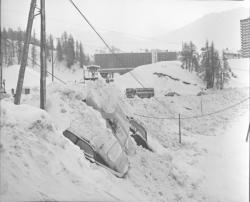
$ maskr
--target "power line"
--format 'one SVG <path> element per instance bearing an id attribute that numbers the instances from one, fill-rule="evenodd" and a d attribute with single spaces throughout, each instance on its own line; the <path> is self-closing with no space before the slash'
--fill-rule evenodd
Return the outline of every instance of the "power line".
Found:
<path id="1" fill-rule="evenodd" d="M 85 20 L 94 31 L 102 41 L 109 50 L 112 50 L 102 37 L 96 30 L 93 26 L 88 20 L 85 16 L 74 3 L 72 0 L 69 0 L 72 4 L 77 10 L 80 14 Z"/>
<path id="2" fill-rule="evenodd" d="M 120 60 L 120 58 L 115 54 L 114 53 L 114 52 L 110 46 L 108 44 L 103 38 L 97 31 L 94 27 L 86 17 L 75 4 L 73 1 L 74 0 L 69 0 L 70 2 L 76 9 L 84 19 L 89 25 L 98 36 L 102 41 L 111 53 L 115 56 L 117 60 L 119 60 L 120 63 L 124 66 Z M 135 77 L 135 76 L 131 74 L 136 81 L 143 87 L 145 86 Z"/>
<path id="3" fill-rule="evenodd" d="M 235 107 L 247 101 L 250 97 L 248 97 L 244 99 L 239 102 L 222 109 L 209 113 L 200 115 L 196 115 L 189 117 L 185 117 L 179 119 L 195 119 L 204 117 L 209 116 L 220 113 Z M 151 116 L 145 115 L 134 113 L 134 115 L 146 118 L 158 119 L 162 120 L 166 119 L 171 120 L 176 120 L 180 118 L 176 117 L 165 117 Z"/>
<path id="4" fill-rule="evenodd" d="M 73 1 L 74 0 L 69 0 L 70 2 L 76 9 L 84 19 L 89 25 L 102 41 L 109 50 L 115 57 L 120 63 L 123 66 L 125 66 L 118 56 L 116 55 L 112 49 L 104 39 L 97 31 L 94 27 L 86 17 L 80 10 Z M 129 72 L 134 79 L 139 83 L 141 87 L 145 88 L 145 87 L 141 81 L 130 71 Z M 165 107 L 163 103 L 159 100 L 157 98 L 153 97 L 158 103 L 164 107 Z"/>
<path id="5" fill-rule="evenodd" d="M 69 0 L 70 2 L 76 9 L 84 19 L 98 36 L 109 50 L 122 65 L 125 66 L 118 56 L 116 55 L 112 49 L 99 33 L 97 31 L 94 27 L 89 21 L 86 17 L 75 4 L 73 1 L 74 0 Z M 222 112 L 236 106 L 249 99 L 249 97 L 240 102 L 228 107 L 221 110 L 216 111 L 211 113 L 200 115 L 198 115 L 190 117 L 184 117 L 180 119 L 190 119 L 199 118 L 212 115 L 218 113 Z M 159 119 L 178 119 L 180 118 L 172 117 L 156 117 L 143 115 L 137 114 L 135 114 L 135 115 L 143 117 Z M 134 79 L 144 88 L 146 88 L 145 87 L 141 81 L 130 71 L 129 72 Z M 166 105 L 159 100 L 157 98 L 153 97 L 158 103 L 164 107 Z"/>
<path id="6" fill-rule="evenodd" d="M 53 73 L 51 73 L 47 70 L 48 75 L 49 74 L 62 83 L 66 85 L 66 82 L 61 79 L 58 77 L 54 75 L 51 74 Z M 40 64 L 39 64 L 36 62 L 34 62 L 34 64 L 40 67 L 41 67 Z M 31 61 L 33 60 L 29 57 L 27 58 Z"/>

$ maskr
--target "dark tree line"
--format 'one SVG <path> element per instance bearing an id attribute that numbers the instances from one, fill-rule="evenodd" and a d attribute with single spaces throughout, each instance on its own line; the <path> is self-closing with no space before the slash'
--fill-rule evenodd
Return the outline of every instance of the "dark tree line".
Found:
<path id="1" fill-rule="evenodd" d="M 188 43 L 184 43 L 182 49 L 181 55 L 182 67 L 191 71 L 195 70 L 201 77 L 206 84 L 207 89 L 216 87 L 217 89 L 221 89 L 223 88 L 225 83 L 227 83 L 234 74 L 232 72 L 230 68 L 226 57 L 224 52 L 223 52 L 221 57 L 218 52 L 215 48 L 213 41 L 210 46 L 208 42 L 207 41 L 205 45 L 206 46 L 201 49 L 201 54 L 200 54 L 196 51 L 196 47 L 191 41 L 188 45 Z"/>
<path id="2" fill-rule="evenodd" d="M 187 69 L 191 72 L 194 70 L 197 71 L 199 66 L 199 61 L 198 63 L 199 58 L 199 54 L 198 54 L 196 46 L 190 41 L 190 43 L 183 43 L 182 48 L 181 56 L 182 64 L 182 68 Z"/>
<path id="3" fill-rule="evenodd" d="M 56 55 L 58 61 L 65 61 L 69 69 L 73 64 L 77 63 L 81 66 L 89 64 L 89 56 L 84 54 L 82 43 L 78 41 L 75 41 L 72 35 L 68 35 L 65 31 L 61 38 L 54 42 L 54 37 L 51 35 L 49 35 L 46 41 L 46 50 L 45 54 L 48 61 L 51 61 L 51 56 L 52 50 L 57 52 Z M 21 62 L 22 51 L 24 43 L 25 33 L 19 27 L 17 31 L 10 28 L 7 31 L 4 27 L 1 33 L 2 35 L 1 39 L 3 64 L 9 66 L 15 64 L 20 64 Z M 37 49 L 39 49 L 40 41 L 38 40 L 35 32 L 34 31 L 31 38 L 30 51 L 31 62 L 33 66 L 37 64 L 37 60 L 38 58 L 37 53 Z M 56 48 L 54 47 L 56 43 Z"/>
<path id="4" fill-rule="evenodd" d="M 69 67 L 70 68 L 73 64 L 78 63 L 79 63 L 80 67 L 84 67 L 82 66 L 85 65 L 89 64 L 89 56 L 84 54 L 82 43 L 76 40 L 76 42 L 74 39 L 71 34 L 69 34 L 66 32 L 64 32 L 59 40 L 58 38 L 57 41 L 57 47 L 56 45 L 57 57 L 58 61 L 62 61 L 65 60 L 68 68 Z"/>
<path id="5" fill-rule="evenodd" d="M 24 44 L 25 32 L 23 31 L 19 28 L 18 30 L 14 30 L 10 28 L 7 31 L 4 27 L 1 33 L 2 35 L 1 41 L 2 49 L 3 56 L 2 54 L 3 60 L 3 64 L 7 65 L 7 66 L 15 64 L 15 63 L 20 64 L 21 60 L 23 46 Z M 35 36 L 35 31 L 33 35 L 31 38 L 31 43 L 33 46 L 37 46 L 39 45 L 39 41 L 37 40 Z"/>

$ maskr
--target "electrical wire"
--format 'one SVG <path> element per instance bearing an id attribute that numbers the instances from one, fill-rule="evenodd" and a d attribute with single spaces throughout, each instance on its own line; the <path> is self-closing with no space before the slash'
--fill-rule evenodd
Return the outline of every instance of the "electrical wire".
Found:
<path id="1" fill-rule="evenodd" d="M 66 85 L 66 82 L 61 79 L 53 74 L 51 73 L 47 70 L 48 75 L 49 74 L 62 83 Z M 34 64 L 40 67 L 42 66 L 36 62 L 34 62 Z M 33 60 L 29 57 L 27 58 L 31 61 Z"/>
<path id="2" fill-rule="evenodd" d="M 244 99 L 239 102 L 236 103 L 227 107 L 210 113 L 199 115 L 197 115 L 189 117 L 181 117 L 180 119 L 184 120 L 185 119 L 196 119 L 205 117 L 220 113 L 226 111 L 239 105 L 247 101 L 250 97 L 248 97 Z M 174 117 L 165 117 L 151 116 L 145 115 L 134 113 L 134 115 L 146 118 L 159 119 L 163 120 L 161 119 L 176 120 L 180 118 Z"/>
<path id="3" fill-rule="evenodd" d="M 116 55 L 112 49 L 104 39 L 97 31 L 94 27 L 86 17 L 76 5 L 73 1 L 74 0 L 69 0 L 69 1 L 75 8 L 89 25 L 102 41 L 108 49 L 115 57 L 120 63 L 123 66 L 125 66 L 118 56 Z M 199 118 L 203 117 L 208 116 L 222 112 L 232 108 L 244 102 L 249 99 L 249 97 L 241 101 L 240 102 L 225 108 L 214 112 L 201 115 L 197 115 L 190 117 L 184 117 L 180 119 L 190 119 Z M 134 113 L 136 114 L 133 115 L 135 115 L 148 118 L 161 119 L 178 119 L 180 118 L 172 117 L 156 117 L 144 115 Z M 129 72 L 130 74 L 144 89 L 145 87 L 141 81 L 130 71 Z M 159 100 L 157 98 L 153 97 L 157 102 L 165 108 L 166 107 L 164 103 L 163 103 Z"/>
<path id="4" fill-rule="evenodd" d="M 108 49 L 120 63 L 123 66 L 125 66 L 118 56 L 116 55 L 112 49 L 104 39 L 97 31 L 94 27 L 86 17 L 76 5 L 73 1 L 74 0 L 69 0 L 69 1 L 75 8 L 80 14 L 89 25 L 102 41 Z M 146 88 L 145 87 L 141 81 L 130 71 L 128 73 L 139 83 L 142 88 Z M 158 103 L 164 107 L 164 110 L 166 106 L 159 100 L 157 98 L 153 97 L 153 99 L 155 99 Z"/>

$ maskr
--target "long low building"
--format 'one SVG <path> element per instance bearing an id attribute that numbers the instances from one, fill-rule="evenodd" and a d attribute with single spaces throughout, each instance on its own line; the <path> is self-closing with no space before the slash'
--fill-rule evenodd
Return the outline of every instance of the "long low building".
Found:
<path id="1" fill-rule="evenodd" d="M 176 60 L 177 58 L 177 53 L 175 52 L 171 52 L 165 51 L 167 52 L 156 52 L 130 53 L 117 53 L 111 54 L 113 53 L 107 54 L 95 54 L 94 56 L 95 64 L 100 66 L 103 71 L 106 69 L 113 70 L 111 71 L 116 72 L 116 68 L 119 71 L 118 69 L 123 68 L 130 68 L 128 69 L 134 68 L 141 65 L 150 64 L 154 62 L 161 61 L 167 61 Z"/>

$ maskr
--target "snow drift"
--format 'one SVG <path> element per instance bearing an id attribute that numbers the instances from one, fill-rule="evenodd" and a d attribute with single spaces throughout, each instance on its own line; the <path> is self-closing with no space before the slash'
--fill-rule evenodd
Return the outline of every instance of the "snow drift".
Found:
<path id="1" fill-rule="evenodd" d="M 63 130 L 70 127 L 70 129 L 74 131 L 79 136 L 89 140 L 95 147 L 97 151 L 111 168 L 113 168 L 121 173 L 126 173 L 129 165 L 128 160 L 122 148 L 118 143 L 117 139 L 114 137 L 111 129 L 107 128 L 106 124 L 106 120 L 102 117 L 101 113 L 93 108 L 88 106 L 84 101 L 88 95 L 87 88 L 81 89 L 77 86 L 72 86 L 68 87 L 57 84 L 58 85 L 51 85 L 49 88 L 49 94 L 52 95 L 49 99 L 48 111 L 52 116 L 56 120 L 65 119 L 62 117 L 67 117 L 69 123 L 67 127 L 61 126 L 59 127 Z M 59 125 L 66 121 L 60 121 Z M 58 100 L 55 102 L 53 101 Z"/>
<path id="2" fill-rule="evenodd" d="M 164 95 L 170 92 L 175 92 L 182 95 L 194 94 L 195 93 L 197 94 L 204 86 L 203 82 L 199 79 L 195 72 L 189 72 L 181 68 L 181 62 L 177 61 L 169 61 L 165 62 L 160 62 L 152 64 L 146 65 L 141 66 L 136 68 L 130 72 L 120 76 L 116 75 L 115 79 L 115 83 L 120 90 L 124 92 L 126 88 L 135 88 L 142 87 L 134 77 L 136 77 L 144 86 L 148 88 L 152 87 L 155 89 L 156 95 Z"/>
<path id="3" fill-rule="evenodd" d="M 78 147 L 76 147 L 61 134 L 55 127 L 49 114 L 42 110 L 26 105 L 16 106 L 3 100 L 1 103 L 1 178 L 1 201 L 8 201 L 12 200 L 17 201 L 44 200 L 99 200 L 105 198 L 108 200 L 114 200 L 105 193 L 103 188 L 100 189 L 96 181 L 102 177 L 101 173 L 90 168 L 89 162 L 85 160 L 84 156 Z"/>
<path id="4" fill-rule="evenodd" d="M 126 152 L 126 153 L 130 155 L 135 153 L 135 145 L 131 138 L 129 134 L 130 134 L 129 130 L 130 126 L 129 121 L 127 117 L 131 115 L 131 110 L 128 104 L 122 101 L 118 90 L 114 86 L 106 85 L 103 81 L 98 81 L 89 84 L 88 88 L 92 90 L 86 95 L 86 101 L 87 105 L 91 106 L 95 109 L 99 111 L 105 120 L 107 120 L 107 125 L 112 129 L 113 133 L 119 142 L 121 146 Z"/>

